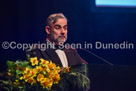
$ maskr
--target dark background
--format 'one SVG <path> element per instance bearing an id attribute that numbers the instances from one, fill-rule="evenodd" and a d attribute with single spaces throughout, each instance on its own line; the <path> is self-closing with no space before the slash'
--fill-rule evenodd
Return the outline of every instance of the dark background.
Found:
<path id="1" fill-rule="evenodd" d="M 45 30 L 44 30 L 46 18 L 51 14 L 54 13 L 58 13 L 62 12 L 68 19 L 68 42 L 71 43 L 80 43 L 84 44 L 85 41 L 89 43 L 95 43 L 96 41 L 100 41 L 104 43 L 121 43 L 125 41 L 128 41 L 128 43 L 132 43 L 136 46 L 136 12 L 136 8 L 103 8 L 99 7 L 99 8 L 95 7 L 94 2 L 94 0 L 4 0 L 0 1 L 0 62 L 1 66 L 0 69 L 3 70 L 5 69 L 6 61 L 8 60 L 25 59 L 25 51 L 24 51 L 17 49 L 8 49 L 6 50 L 2 48 L 2 42 L 7 41 L 9 42 L 14 41 L 18 43 L 38 43 L 38 41 L 42 42 L 45 40 L 46 36 Z M 100 49 L 102 50 L 91 49 L 92 52 L 107 60 L 115 65 L 119 65 L 119 68 L 121 68 L 120 73 L 116 73 L 116 71 L 111 72 L 107 75 L 102 75 L 100 78 L 100 74 L 101 73 L 97 74 L 94 73 L 96 78 L 99 77 L 100 79 L 105 79 L 101 77 L 104 77 L 111 76 L 112 81 L 114 77 L 117 78 L 117 81 L 124 81 L 123 79 L 119 80 L 122 75 L 122 73 L 121 75 L 122 69 L 124 73 L 124 67 L 131 67 L 126 70 L 125 69 L 126 74 L 128 74 L 124 79 L 128 78 L 132 76 L 133 75 L 130 74 L 135 73 L 136 59 L 136 52 L 135 47 L 134 45 L 134 49 L 128 50 L 122 50 L 110 49 L 106 50 Z M 105 64 L 104 67 L 107 64 L 105 63 L 96 57 L 84 51 L 80 50 L 79 51 L 80 54 L 90 65 L 95 64 L 93 65 Z M 127 80 L 126 85 L 128 85 L 133 89 L 133 88 L 134 83 L 136 80 L 134 77 L 135 81 L 134 81 Z M 104 72 L 101 69 L 101 65 L 100 68 L 96 66 L 91 66 L 95 69 L 90 71 L 92 71 L 92 73 L 96 71 L 100 72 Z M 98 79 L 96 80 L 98 84 L 92 85 L 96 88 L 101 86 L 103 87 L 102 82 L 101 85 Z M 109 69 L 115 69 L 116 70 L 118 66 L 113 67 L 109 66 L 108 65 Z M 92 89 L 92 91 L 101 91 L 99 90 L 101 89 L 97 90 Z M 122 84 L 122 88 L 128 87 L 123 85 Z M 103 91 L 111 91 L 113 90 L 100 90 Z M 132 73 L 129 73 L 131 69 L 133 69 Z M 112 74 L 117 74 L 116 77 Z M 131 87 L 129 81 L 132 83 Z M 125 90 L 127 91 L 133 91 L 133 90 Z M 108 82 L 104 84 L 109 84 Z M 118 91 L 116 90 L 118 89 L 114 90 L 113 91 Z M 110 83 L 112 86 L 112 82 Z M 114 88 L 118 88 L 118 86 L 116 87 Z M 97 67 L 97 69 L 94 68 Z M 103 82 L 103 80 L 100 81 Z M 113 85 L 115 84 L 114 82 Z"/>

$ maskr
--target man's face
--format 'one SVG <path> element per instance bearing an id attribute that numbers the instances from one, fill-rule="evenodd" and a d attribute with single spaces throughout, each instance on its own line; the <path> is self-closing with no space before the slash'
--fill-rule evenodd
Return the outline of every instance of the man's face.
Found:
<path id="1" fill-rule="evenodd" d="M 63 42 L 64 43 L 67 39 L 67 20 L 63 18 L 59 18 L 56 23 L 52 24 L 51 23 L 50 30 L 50 40 L 53 42 L 58 43 Z"/>

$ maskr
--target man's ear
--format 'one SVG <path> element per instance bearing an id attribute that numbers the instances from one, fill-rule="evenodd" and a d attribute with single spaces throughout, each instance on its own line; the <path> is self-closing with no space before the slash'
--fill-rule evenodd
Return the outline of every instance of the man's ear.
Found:
<path id="1" fill-rule="evenodd" d="M 45 26 L 45 30 L 48 35 L 52 33 L 51 32 L 50 26 Z"/>

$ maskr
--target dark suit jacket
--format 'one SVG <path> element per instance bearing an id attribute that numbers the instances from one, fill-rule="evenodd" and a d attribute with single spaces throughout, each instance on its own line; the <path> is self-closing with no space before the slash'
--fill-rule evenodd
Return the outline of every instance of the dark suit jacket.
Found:
<path id="1" fill-rule="evenodd" d="M 55 49 L 48 49 L 44 51 L 43 51 L 39 49 L 33 49 L 26 52 L 26 53 L 32 57 L 37 57 L 39 58 L 37 59 L 42 58 L 46 60 L 50 60 L 55 63 L 62 67 L 62 64 L 59 57 L 55 51 Z M 68 61 L 68 65 L 69 67 L 78 65 L 83 63 L 87 64 L 87 62 L 82 59 L 79 55 L 75 49 L 64 49 L 64 51 L 66 55 Z"/>

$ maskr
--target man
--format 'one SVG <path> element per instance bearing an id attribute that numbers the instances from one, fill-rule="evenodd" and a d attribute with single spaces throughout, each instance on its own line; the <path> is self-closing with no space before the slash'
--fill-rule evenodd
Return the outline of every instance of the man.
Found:
<path id="1" fill-rule="evenodd" d="M 46 43 L 47 44 L 48 44 L 52 45 L 52 49 L 51 47 L 48 48 L 44 51 L 43 51 L 39 49 L 28 51 L 28 55 L 29 54 L 32 56 L 37 56 L 39 58 L 43 58 L 48 60 L 52 60 L 52 61 L 60 66 L 65 67 L 69 67 L 78 65 L 83 63 L 87 64 L 88 63 L 84 61 L 79 55 L 76 50 L 71 48 L 62 50 L 60 49 L 56 49 L 58 48 L 66 42 L 67 38 L 67 31 L 68 33 L 67 26 L 67 20 L 65 16 L 61 13 L 57 13 L 59 14 L 53 14 L 48 17 L 46 23 L 45 30 L 47 34 Z"/>
<path id="2" fill-rule="evenodd" d="M 77 69 L 76 68 L 78 67 L 83 68 L 82 65 L 83 64 L 87 64 L 87 62 L 82 59 L 79 55 L 76 50 L 71 48 L 67 49 L 63 48 L 65 49 L 59 49 L 60 46 L 64 45 L 65 41 L 66 43 L 67 37 L 67 31 L 68 33 L 67 26 L 67 20 L 65 16 L 61 13 L 56 13 L 58 14 L 53 14 L 48 17 L 46 23 L 45 30 L 47 34 L 46 43 L 47 44 L 51 45 L 51 46 L 47 48 L 47 49 L 43 51 L 39 49 L 34 49 L 30 51 L 27 51 L 28 54 L 32 57 L 38 56 L 36 57 L 41 58 L 48 60 L 50 60 L 56 64 L 62 67 L 69 67 Z M 77 88 L 72 88 L 72 90 L 71 91 L 75 90 L 77 91 L 79 91 L 75 89 Z"/>

